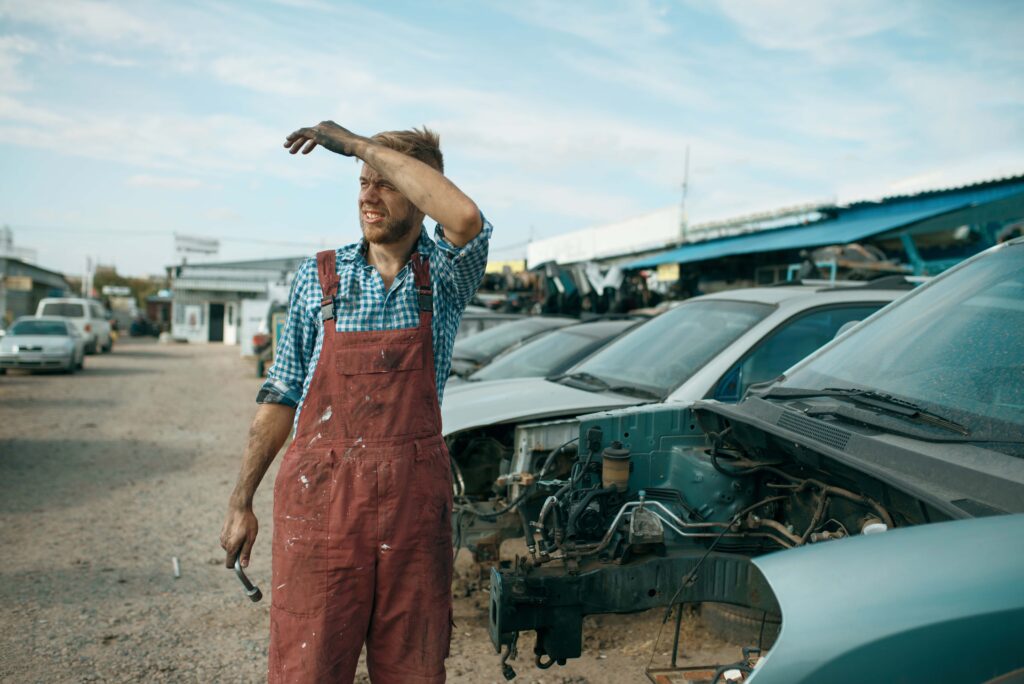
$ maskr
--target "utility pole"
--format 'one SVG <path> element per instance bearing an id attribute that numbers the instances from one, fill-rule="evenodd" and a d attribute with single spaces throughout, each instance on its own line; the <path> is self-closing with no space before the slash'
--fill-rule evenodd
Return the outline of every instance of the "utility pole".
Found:
<path id="1" fill-rule="evenodd" d="M 686 203 L 688 191 L 689 166 L 690 154 L 690 148 L 688 144 L 685 150 L 684 173 L 684 178 L 682 183 L 681 204 L 680 234 L 682 243 L 686 241 L 688 224 L 688 220 L 686 208 Z"/>

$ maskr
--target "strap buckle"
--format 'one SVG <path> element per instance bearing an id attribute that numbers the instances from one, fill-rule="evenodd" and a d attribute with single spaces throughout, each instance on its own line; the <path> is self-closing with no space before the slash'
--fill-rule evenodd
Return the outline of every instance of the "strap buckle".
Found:
<path id="1" fill-rule="evenodd" d="M 325 322 L 334 319 L 335 315 L 333 297 L 324 297 L 321 302 L 321 319 Z"/>
<path id="2" fill-rule="evenodd" d="M 429 286 L 418 288 L 418 302 L 420 311 L 425 312 L 433 312 L 432 290 Z"/>

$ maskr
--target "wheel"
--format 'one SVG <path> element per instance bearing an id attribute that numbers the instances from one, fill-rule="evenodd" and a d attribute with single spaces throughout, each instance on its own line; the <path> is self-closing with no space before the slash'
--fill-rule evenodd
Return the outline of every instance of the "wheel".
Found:
<path id="1" fill-rule="evenodd" d="M 86 345 L 84 353 L 92 355 L 97 353 L 97 348 L 98 344 L 95 340 Z"/>
<path id="2" fill-rule="evenodd" d="M 709 632 L 727 641 L 737 644 L 757 646 L 761 633 L 763 621 L 763 648 L 768 649 L 773 645 L 780 631 L 781 617 L 775 614 L 766 614 L 759 610 L 729 604 L 715 603 L 703 603 L 701 607 L 701 616 Z"/>
<path id="3" fill-rule="evenodd" d="M 0 368 L 0 375 L 6 375 L 7 371 L 7 369 L 5 368 Z"/>
<path id="4" fill-rule="evenodd" d="M 78 360 L 76 368 L 81 371 L 84 367 L 84 351 L 82 357 Z"/>

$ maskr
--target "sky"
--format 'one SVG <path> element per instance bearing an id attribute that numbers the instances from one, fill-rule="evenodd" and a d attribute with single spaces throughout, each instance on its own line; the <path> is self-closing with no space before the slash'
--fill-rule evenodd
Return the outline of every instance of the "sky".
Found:
<path id="1" fill-rule="evenodd" d="M 660 209 L 680 202 L 686 150 L 691 150 L 686 212 L 693 224 L 808 202 L 851 201 L 1024 173 L 1024 4 L 1012 1 L 724 0 L 337 2 L 326 0 L 103 2 L 92 0 L 0 0 L 0 224 L 12 227 L 17 247 L 36 249 L 38 265 L 75 275 L 89 257 L 128 275 L 156 274 L 175 262 L 174 233 L 219 238 L 221 260 L 304 255 L 357 240 L 358 162 L 322 151 L 292 158 L 281 145 L 288 132 L 329 118 L 360 134 L 426 125 L 440 132 L 448 176 L 475 200 L 494 227 L 492 259 L 523 258 L 527 242 Z"/>

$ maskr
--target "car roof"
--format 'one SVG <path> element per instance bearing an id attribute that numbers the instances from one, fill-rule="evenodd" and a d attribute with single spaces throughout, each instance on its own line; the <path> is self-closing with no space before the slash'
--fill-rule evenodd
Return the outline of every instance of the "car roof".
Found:
<path id="1" fill-rule="evenodd" d="M 794 300 L 812 299 L 816 303 L 826 303 L 830 301 L 845 301 L 856 300 L 875 301 L 896 299 L 907 292 L 908 288 L 885 288 L 861 286 L 826 286 L 803 284 L 792 285 L 734 289 L 696 297 L 686 301 L 705 301 L 726 300 L 752 302 L 777 305 Z"/>
<path id="2" fill-rule="evenodd" d="M 589 321 L 582 322 L 557 329 L 551 334 L 569 334 L 599 339 L 617 333 L 640 323 L 643 319 L 624 319 Z"/>

